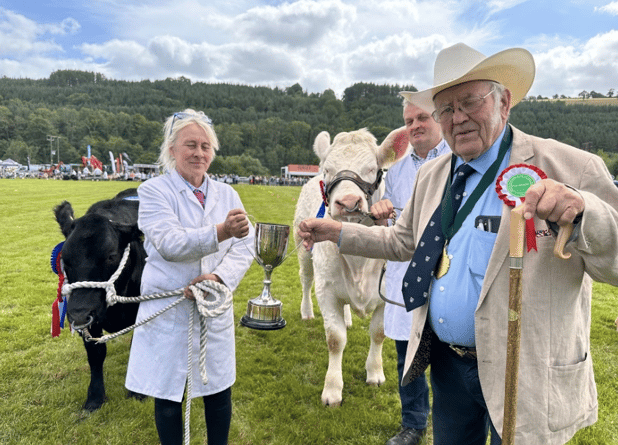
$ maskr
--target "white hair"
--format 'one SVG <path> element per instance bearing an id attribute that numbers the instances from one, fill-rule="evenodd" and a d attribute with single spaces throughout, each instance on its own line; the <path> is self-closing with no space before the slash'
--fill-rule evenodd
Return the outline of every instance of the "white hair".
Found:
<path id="1" fill-rule="evenodd" d="M 211 121 L 202 111 L 196 111 L 192 109 L 186 109 L 181 112 L 175 113 L 167 119 L 163 127 L 164 135 L 164 140 L 160 147 L 160 153 L 157 163 L 162 166 L 164 170 L 173 171 L 176 167 L 176 160 L 172 155 L 170 150 L 177 140 L 177 135 L 179 131 L 188 125 L 193 124 L 198 124 L 206 133 L 215 154 L 219 147 L 218 139 Z"/>

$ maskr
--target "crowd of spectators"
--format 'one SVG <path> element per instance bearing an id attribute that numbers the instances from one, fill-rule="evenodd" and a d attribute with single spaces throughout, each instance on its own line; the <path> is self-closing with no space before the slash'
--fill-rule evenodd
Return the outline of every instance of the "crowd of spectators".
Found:
<path id="1" fill-rule="evenodd" d="M 114 180 L 137 181 L 144 181 L 158 175 L 154 172 L 136 171 L 126 171 L 123 173 L 116 173 L 108 174 L 108 172 L 97 169 L 93 171 L 87 167 L 82 170 L 71 169 L 70 171 L 61 171 L 57 169 L 53 171 L 29 171 L 25 169 L 19 169 L 13 168 L 0 170 L 0 178 L 10 179 L 25 178 L 53 179 L 62 180 L 90 180 L 99 181 Z M 217 181 L 229 184 L 242 184 L 280 186 L 302 186 L 311 178 L 305 177 L 294 177 L 288 178 L 272 176 L 241 176 L 234 174 L 210 174 L 211 178 Z"/>
<path id="2" fill-rule="evenodd" d="M 302 186 L 311 178 L 303 177 L 302 178 L 296 177 L 287 178 L 272 176 L 258 176 L 254 175 L 246 176 L 241 176 L 234 174 L 227 175 L 227 174 L 220 175 L 214 174 L 210 174 L 211 179 L 229 184 L 233 184 L 244 183 L 254 185 L 288 186 Z"/>

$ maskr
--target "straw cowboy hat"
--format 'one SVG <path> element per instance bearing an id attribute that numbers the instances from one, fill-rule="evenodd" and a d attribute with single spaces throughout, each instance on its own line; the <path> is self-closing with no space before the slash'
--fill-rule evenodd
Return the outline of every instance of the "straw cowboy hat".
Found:
<path id="1" fill-rule="evenodd" d="M 531 86 L 535 75 L 535 64 L 531 53 L 521 48 L 514 48 L 505 50 L 488 57 L 461 42 L 438 52 L 434 68 L 434 86 L 426 90 L 418 92 L 403 91 L 399 94 L 420 108 L 430 112 L 435 110 L 433 99 L 438 93 L 453 86 L 476 80 L 489 80 L 497 82 L 505 86 L 511 93 L 511 108 L 524 98 Z"/>

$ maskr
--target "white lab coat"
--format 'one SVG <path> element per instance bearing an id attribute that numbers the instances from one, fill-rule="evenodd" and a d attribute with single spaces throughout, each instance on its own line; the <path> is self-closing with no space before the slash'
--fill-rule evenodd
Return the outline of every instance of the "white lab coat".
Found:
<path id="1" fill-rule="evenodd" d="M 187 286 L 191 280 L 204 273 L 215 273 L 230 290 L 234 291 L 252 262 L 254 247 L 254 228 L 245 239 L 232 238 L 218 244 L 215 225 L 224 221 L 229 211 L 235 208 L 244 208 L 237 192 L 228 185 L 211 180 L 206 176 L 208 186 L 204 209 L 177 171 L 150 179 L 137 188 L 140 200 L 138 224 L 145 236 L 144 246 L 148 255 L 142 278 L 141 289 L 142 295 L 174 290 Z M 125 386 L 132 391 L 149 396 L 181 402 L 183 398 L 188 370 L 187 360 L 188 354 L 187 342 L 189 313 L 195 306 L 195 302 L 186 300 L 135 331 L 132 343 Z M 194 313 L 193 354 L 193 390 L 190 398 L 218 393 L 234 384 L 236 373 L 233 307 L 218 317 L 207 321 L 207 367 L 208 384 L 202 384 L 199 369 L 199 317 L 196 309 Z M 137 320 L 142 320 L 165 307 L 179 297 L 141 302 Z"/>

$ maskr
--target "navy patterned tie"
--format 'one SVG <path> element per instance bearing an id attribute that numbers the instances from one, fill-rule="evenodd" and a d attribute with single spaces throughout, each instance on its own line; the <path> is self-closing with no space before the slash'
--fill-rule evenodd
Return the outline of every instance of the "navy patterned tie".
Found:
<path id="1" fill-rule="evenodd" d="M 442 253 L 445 243 L 445 239 L 442 229 L 442 202 L 432 216 L 422 235 L 403 280 L 402 291 L 406 310 L 410 311 L 421 306 L 427 301 L 430 286 L 433 275 Z M 452 218 L 453 220 L 461 203 L 466 180 L 475 169 L 466 164 L 462 164 L 455 173 L 455 178 L 451 187 L 452 205 Z"/>
<path id="2" fill-rule="evenodd" d="M 199 189 L 195 189 L 194 192 L 195 195 L 202 206 L 203 208 L 205 204 L 205 197 L 204 193 L 200 190 Z"/>

